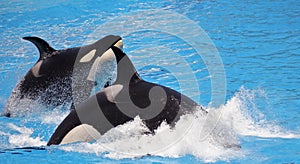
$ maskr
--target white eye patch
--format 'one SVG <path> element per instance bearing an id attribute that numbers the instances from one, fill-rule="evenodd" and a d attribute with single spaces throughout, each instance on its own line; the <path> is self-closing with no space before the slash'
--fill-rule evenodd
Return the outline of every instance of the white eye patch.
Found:
<path id="1" fill-rule="evenodd" d="M 119 40 L 117 43 L 116 42 L 114 46 L 122 50 L 123 48 L 123 44 L 122 40 Z"/>
<path id="2" fill-rule="evenodd" d="M 39 72 L 41 65 L 43 61 L 42 60 L 40 61 L 37 63 L 35 63 L 37 64 L 33 66 L 31 70 L 32 74 L 36 77 L 39 78 L 37 77 L 41 77 L 44 75 L 40 75 Z"/>
<path id="3" fill-rule="evenodd" d="M 96 49 L 94 49 L 89 52 L 84 56 L 80 59 L 80 61 L 81 63 L 88 62 L 92 60 L 96 53 Z"/>
<path id="4" fill-rule="evenodd" d="M 80 60 L 81 63 L 90 62 L 92 60 L 96 53 L 96 49 L 94 49 L 92 50 L 82 57 Z M 122 40 L 119 40 L 118 42 L 114 44 L 114 46 L 120 49 L 123 49 L 123 44 Z M 103 54 L 104 55 L 107 51 Z"/>

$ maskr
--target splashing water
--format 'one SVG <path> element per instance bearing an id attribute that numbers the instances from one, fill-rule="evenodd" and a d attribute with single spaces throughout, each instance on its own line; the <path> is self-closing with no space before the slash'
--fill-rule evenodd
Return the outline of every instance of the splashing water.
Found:
<path id="1" fill-rule="evenodd" d="M 210 114 L 204 115 L 200 110 L 192 114 L 183 115 L 177 123 L 175 127 L 171 128 L 164 122 L 156 131 L 156 135 L 148 135 L 144 133 L 148 131 L 138 116 L 134 120 L 123 125 L 118 126 L 104 134 L 101 138 L 94 142 L 90 143 L 77 143 L 57 146 L 58 148 L 68 152 L 91 153 L 114 159 L 133 158 L 139 158 L 145 156 L 158 156 L 176 158 L 188 155 L 192 155 L 201 160 L 207 162 L 222 160 L 228 161 L 232 159 L 244 157 L 247 153 L 240 144 L 239 138 L 244 136 L 269 137 L 276 138 L 300 138 L 299 133 L 288 131 L 271 122 L 267 121 L 262 113 L 257 108 L 255 102 L 256 97 L 264 95 L 263 90 L 248 90 L 243 87 L 224 105 L 218 108 L 208 108 Z M 11 131 L 9 132 L 1 132 L 0 136 L 6 136 L 10 145 L 14 147 L 35 146 L 47 145 L 43 136 L 33 136 L 34 129 L 30 128 L 17 126 L 11 123 L 7 124 Z M 56 110 L 41 113 L 40 121 L 45 125 L 54 124 L 57 126 L 68 112 L 55 109 Z"/>
<path id="2" fill-rule="evenodd" d="M 300 134 L 296 132 L 288 131 L 284 129 L 272 122 L 266 119 L 263 113 L 257 108 L 256 101 L 257 98 L 265 97 L 266 95 L 262 89 L 252 90 L 248 90 L 241 86 L 240 91 L 235 94 L 233 98 L 230 99 L 224 107 L 224 111 L 223 116 L 225 118 L 232 119 L 232 127 L 236 133 L 242 136 L 253 136 L 267 138 L 300 138 Z M 268 102 L 263 102 L 266 103 Z"/>
<path id="3" fill-rule="evenodd" d="M 20 147 L 37 146 L 41 146 L 46 144 L 46 142 L 42 141 L 42 138 L 38 136 L 39 137 L 32 137 L 31 135 L 33 134 L 34 130 L 30 128 L 24 127 L 20 127 L 15 125 L 11 123 L 9 123 L 8 126 L 11 130 L 17 132 L 16 134 L 3 133 L 1 134 L 0 135 L 3 135 L 8 136 L 8 140 L 10 144 L 10 146 L 16 147 Z"/>
<path id="4" fill-rule="evenodd" d="M 247 154 L 245 150 L 239 148 L 240 143 L 238 138 L 244 136 L 270 137 L 287 138 L 300 138 L 299 134 L 288 132 L 278 126 L 267 121 L 262 113 L 256 108 L 255 101 L 255 97 L 263 95 L 263 90 L 248 90 L 243 87 L 224 105 L 216 109 L 209 109 L 209 116 L 204 116 L 200 111 L 193 114 L 188 114 L 181 117 L 174 128 L 171 128 L 167 125 L 163 123 L 157 130 L 155 135 L 146 135 L 143 133 L 147 130 L 142 123 L 141 119 L 137 117 L 134 121 L 125 124 L 117 127 L 111 130 L 94 143 L 82 143 L 60 146 L 62 150 L 89 153 L 96 153 L 113 159 L 132 158 L 151 155 L 176 158 L 190 154 L 204 161 L 209 162 L 220 160 L 229 160 L 233 158 L 243 157 Z M 252 111 L 256 113 L 251 114 Z"/>

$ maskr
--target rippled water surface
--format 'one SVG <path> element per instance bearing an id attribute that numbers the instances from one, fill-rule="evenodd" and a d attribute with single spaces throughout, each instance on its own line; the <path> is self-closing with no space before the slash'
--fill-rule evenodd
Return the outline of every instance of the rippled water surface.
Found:
<path id="1" fill-rule="evenodd" d="M 213 75 L 209 73 L 207 65 L 192 45 L 179 37 L 162 31 L 148 30 L 137 31 L 127 34 L 123 33 L 124 51 L 129 55 L 141 76 L 146 80 L 168 86 L 185 94 L 211 111 L 211 120 L 204 120 L 199 113 L 186 116 L 180 120 L 174 129 L 168 129 L 167 125 L 162 125 L 155 136 L 140 135 L 140 131 L 144 129 L 139 119 L 116 128 L 103 136 L 103 138 L 92 143 L 80 143 L 58 146 L 45 147 L 46 143 L 56 127 L 69 111 L 58 107 L 53 110 L 45 110 L 34 102 L 24 102 L 35 106 L 38 112 L 15 118 L 0 117 L 0 163 L 48 162 L 87 163 L 101 162 L 138 163 L 145 162 L 149 163 L 172 162 L 178 163 L 225 162 L 250 163 L 300 163 L 300 157 L 300 57 L 300 1 L 295 0 L 285 1 L 194 1 L 121 1 L 117 2 L 103 1 L 80 1 L 56 0 L 51 2 L 14 0 L 0 2 L 0 85 L 0 111 L 3 111 L 12 90 L 17 83 L 38 59 L 38 50 L 31 44 L 20 39 L 25 36 L 38 36 L 44 38 L 56 49 L 61 49 L 83 45 L 101 38 L 106 31 L 96 32 L 105 23 L 130 13 L 158 9 L 177 13 L 192 21 L 206 32 L 217 49 L 223 62 L 226 78 L 226 95 L 224 104 L 216 108 L 211 107 L 212 86 L 211 79 Z M 182 139 L 162 150 L 147 152 L 162 145 L 180 134 L 186 134 Z M 218 122 L 215 132 L 205 136 L 199 135 L 199 131 L 203 126 L 209 128 L 211 122 Z M 222 147 L 226 144 L 236 143 L 241 145 L 241 149 Z M 134 21 L 127 21 L 123 29 L 135 27 Z M 184 28 L 187 24 L 176 24 L 177 18 L 167 20 L 177 26 Z M 196 83 L 189 78 L 190 71 L 196 78 Z M 189 132 L 181 128 L 191 124 Z M 115 29 L 115 34 L 120 34 L 121 29 Z M 151 15 L 144 20 L 153 20 Z M 151 21 L 152 25 L 161 25 Z M 184 64 L 188 64 L 188 71 Z"/>

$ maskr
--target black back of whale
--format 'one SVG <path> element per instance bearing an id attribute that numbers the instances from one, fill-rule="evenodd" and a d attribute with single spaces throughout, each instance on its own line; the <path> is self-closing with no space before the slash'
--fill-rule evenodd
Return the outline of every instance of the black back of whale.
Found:
<path id="1" fill-rule="evenodd" d="M 32 69 L 28 71 L 24 78 L 19 84 L 19 90 L 21 98 L 37 99 L 40 98 L 41 102 L 50 105 L 50 104 L 56 106 L 67 100 L 70 100 L 72 92 L 71 91 L 71 77 L 73 68 L 77 55 L 79 51 L 80 47 L 66 49 L 64 50 L 55 50 L 49 46 L 50 45 L 40 38 L 34 37 L 24 37 L 24 39 L 33 42 L 38 48 L 40 53 L 40 57 L 36 64 L 42 62 L 39 68 L 38 72 L 39 76 L 34 75 Z"/>
<path id="2" fill-rule="evenodd" d="M 117 79 L 115 83 L 99 92 L 82 103 L 74 109 L 72 109 L 70 113 L 57 128 L 46 145 L 60 144 L 69 132 L 76 127 L 83 124 L 87 124 L 92 126 L 102 135 L 112 128 L 134 119 L 134 117 L 139 115 L 145 124 L 149 129 L 152 134 L 163 121 L 173 126 L 178 121 L 180 116 L 188 112 L 190 112 L 194 109 L 200 106 L 198 104 L 186 96 L 181 94 L 178 92 L 167 87 L 145 81 L 140 78 L 128 56 L 119 49 L 115 47 L 111 47 L 116 57 L 118 65 L 117 66 Z M 158 87 L 166 93 L 162 98 L 160 95 L 156 96 L 152 96 L 152 102 L 155 102 L 156 104 L 151 103 L 149 96 L 150 92 L 154 87 Z M 149 117 L 157 108 L 162 106 L 162 110 L 154 116 Z M 115 95 L 110 93 L 116 92 L 116 88 L 120 88 L 117 86 L 122 86 L 122 89 L 117 91 Z M 132 104 L 134 104 L 138 109 L 133 109 Z M 132 112 L 129 116 L 126 112 Z M 152 108 L 146 108 L 150 106 Z"/>
<path id="3" fill-rule="evenodd" d="M 96 82 L 87 80 L 87 74 L 84 73 L 88 72 L 92 65 L 94 60 L 122 38 L 118 36 L 107 36 L 90 45 L 79 47 L 71 48 L 60 50 L 56 50 L 50 46 L 47 42 L 40 38 L 36 37 L 24 37 L 23 39 L 27 40 L 35 44 L 39 51 L 40 55 L 39 59 L 36 63 L 27 73 L 21 81 L 17 85 L 8 102 L 15 101 L 11 99 L 21 99 L 26 98 L 34 100 L 39 100 L 43 104 L 54 106 L 54 107 L 62 104 L 66 102 L 71 102 L 73 97 L 72 96 L 72 77 L 75 64 L 79 67 L 86 70 L 83 74 L 77 75 L 81 81 L 84 81 L 85 87 L 83 87 L 84 91 L 82 92 L 86 95 L 80 95 L 82 100 L 87 99 L 95 83 Z M 92 50 L 96 50 L 96 53 L 91 61 L 92 62 L 86 62 L 80 63 L 79 60 Z M 7 104 L 4 114 L 7 116 L 11 116 L 8 110 L 9 106 Z"/>

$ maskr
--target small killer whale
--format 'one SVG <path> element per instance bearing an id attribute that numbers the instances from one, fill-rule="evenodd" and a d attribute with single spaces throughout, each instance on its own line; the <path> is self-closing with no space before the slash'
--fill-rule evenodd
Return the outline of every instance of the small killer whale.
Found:
<path id="1" fill-rule="evenodd" d="M 40 55 L 38 60 L 32 68 L 27 73 L 21 81 L 15 87 L 7 103 L 3 115 L 10 117 L 15 107 L 20 105 L 22 99 L 38 100 L 43 105 L 55 107 L 61 105 L 67 102 L 73 102 L 74 97 L 78 103 L 89 97 L 92 89 L 96 84 L 100 88 L 106 87 L 110 83 L 110 78 L 104 79 L 105 83 L 97 83 L 96 79 L 90 78 L 88 74 L 100 56 L 111 47 L 115 45 L 121 38 L 118 36 L 110 36 L 107 36 L 99 40 L 92 44 L 80 47 L 71 48 L 60 50 L 56 50 L 49 45 L 45 40 L 37 37 L 25 37 L 22 39 L 32 42 L 38 49 Z M 75 93 L 71 90 L 75 89 L 81 91 Z"/>
<path id="2" fill-rule="evenodd" d="M 164 86 L 145 81 L 141 78 L 127 55 L 120 49 L 114 46 L 113 46 L 104 53 L 101 58 L 109 59 L 112 58 L 117 61 L 117 76 L 116 80 L 112 85 L 105 88 L 78 105 L 73 107 L 68 115 L 60 124 L 52 135 L 47 144 L 48 146 L 52 145 L 65 144 L 75 142 L 89 142 L 98 138 L 111 129 L 117 126 L 132 120 L 137 116 L 141 118 L 151 134 L 155 134 L 154 130 L 158 128 L 163 121 L 173 127 L 181 115 L 194 111 L 200 107 L 204 114 L 208 113 L 204 109 L 191 99 L 184 95 L 174 90 Z"/>

